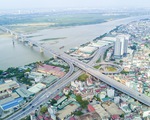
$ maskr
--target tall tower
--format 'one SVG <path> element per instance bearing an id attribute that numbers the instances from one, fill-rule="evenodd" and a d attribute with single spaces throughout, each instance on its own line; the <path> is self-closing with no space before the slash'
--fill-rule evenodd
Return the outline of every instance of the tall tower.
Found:
<path id="1" fill-rule="evenodd" d="M 116 58 L 121 58 L 121 43 L 120 39 L 117 38 L 115 43 L 114 56 Z"/>
<path id="2" fill-rule="evenodd" d="M 125 39 L 124 42 L 124 56 L 128 55 L 127 54 L 128 44 L 128 39 Z"/>
<path id="3" fill-rule="evenodd" d="M 122 57 L 127 54 L 128 42 L 129 41 L 122 36 L 118 36 L 120 37 L 117 37 L 115 44 L 114 54 L 114 58 L 118 58 L 118 59 Z"/>

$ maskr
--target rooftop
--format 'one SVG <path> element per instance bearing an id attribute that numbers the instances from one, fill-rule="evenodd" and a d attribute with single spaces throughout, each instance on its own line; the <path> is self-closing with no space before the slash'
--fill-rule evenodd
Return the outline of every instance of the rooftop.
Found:
<path id="1" fill-rule="evenodd" d="M 6 103 L 2 105 L 1 106 L 1 107 L 3 110 L 7 110 L 14 107 L 18 106 L 21 101 L 23 101 L 23 98 L 21 97 L 19 98 L 18 98 L 10 102 Z"/>
<path id="2" fill-rule="evenodd" d="M 18 88 L 19 86 L 19 84 L 15 81 L 9 81 L 9 82 L 2 84 L 0 84 L 0 91 L 4 91 L 12 88 Z"/>
<path id="3" fill-rule="evenodd" d="M 26 98 L 33 94 L 34 93 L 32 93 L 26 89 L 24 88 L 19 88 L 15 91 L 22 97 L 26 97 Z"/>

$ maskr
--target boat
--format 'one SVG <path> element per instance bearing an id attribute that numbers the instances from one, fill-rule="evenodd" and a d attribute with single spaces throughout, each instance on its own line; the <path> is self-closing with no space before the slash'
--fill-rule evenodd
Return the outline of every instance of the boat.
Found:
<path id="1" fill-rule="evenodd" d="M 62 46 L 58 49 L 63 49 L 65 47 L 63 46 Z"/>

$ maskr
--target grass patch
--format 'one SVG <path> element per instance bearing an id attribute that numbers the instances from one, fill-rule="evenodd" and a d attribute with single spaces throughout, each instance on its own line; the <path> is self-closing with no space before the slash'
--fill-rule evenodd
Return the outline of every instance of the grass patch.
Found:
<path id="1" fill-rule="evenodd" d="M 111 67 L 106 67 L 106 69 L 110 72 L 118 71 L 117 70 L 117 69 L 113 67 L 109 66 Z"/>
<path id="2" fill-rule="evenodd" d="M 78 80 L 83 81 L 85 81 L 89 76 L 88 75 L 84 73 L 85 74 L 80 75 L 78 78 Z"/>
<path id="3" fill-rule="evenodd" d="M 60 37 L 58 38 L 49 38 L 40 40 L 40 41 L 44 41 L 57 40 L 62 39 L 66 39 L 66 37 Z"/>
<path id="4" fill-rule="evenodd" d="M 101 61 L 101 56 L 96 62 L 96 63 L 100 63 Z"/>
<path id="5" fill-rule="evenodd" d="M 101 66 L 102 65 L 98 65 L 93 67 L 96 69 L 99 69 Z"/>

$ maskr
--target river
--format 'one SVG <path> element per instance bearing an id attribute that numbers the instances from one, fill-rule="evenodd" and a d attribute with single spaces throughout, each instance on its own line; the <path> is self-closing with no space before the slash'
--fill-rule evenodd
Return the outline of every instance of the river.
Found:
<path id="1" fill-rule="evenodd" d="M 121 24 L 126 24 L 132 21 L 134 21 L 143 18 L 148 18 L 148 16 L 136 17 L 133 17 L 116 20 L 103 23 L 99 24 L 89 25 L 78 26 L 70 27 L 54 28 L 36 31 L 36 32 L 31 34 L 32 36 L 36 36 L 31 38 L 33 40 L 41 42 L 40 40 L 44 39 L 53 38 L 58 38 L 60 39 L 51 40 L 47 41 L 47 43 L 43 45 L 45 45 L 55 50 L 56 51 L 64 51 L 69 49 L 73 47 L 79 46 L 81 44 L 91 41 L 95 38 L 113 29 L 117 26 Z M 0 39 L 0 68 L 1 70 L 5 70 L 9 67 L 16 67 L 21 66 L 37 61 L 42 61 L 48 59 L 48 57 L 47 56 L 28 46 L 23 45 L 22 43 L 18 42 L 15 41 L 14 45 L 13 46 L 12 37 L 5 35 L 5 37 L 4 37 L 1 32 Z M 62 46 L 64 46 L 64 49 L 58 49 Z"/>

